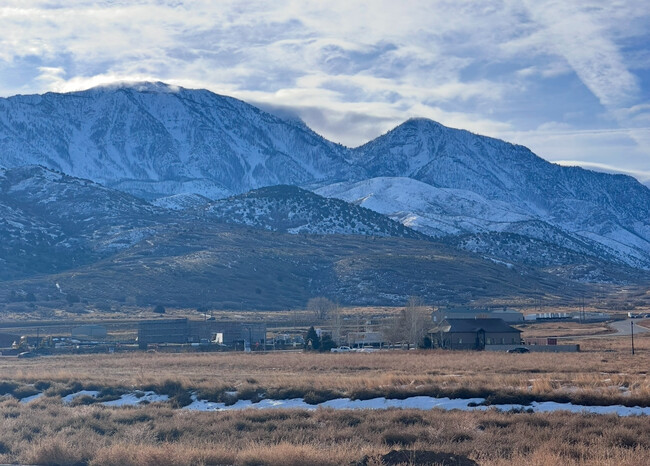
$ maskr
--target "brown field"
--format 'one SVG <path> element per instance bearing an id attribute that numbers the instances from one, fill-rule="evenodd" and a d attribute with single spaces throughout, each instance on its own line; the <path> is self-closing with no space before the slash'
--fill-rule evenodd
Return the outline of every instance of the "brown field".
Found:
<path id="1" fill-rule="evenodd" d="M 631 355 L 627 337 L 579 339 L 583 352 L 558 354 L 550 353 L 512 354 L 489 352 L 438 351 L 383 351 L 374 353 L 330 354 L 291 352 L 251 353 L 190 353 L 138 352 L 97 355 L 67 355 L 30 359 L 0 358 L 3 379 L 23 383 L 32 383 L 42 380 L 64 384 L 78 382 L 85 386 L 136 388 L 161 385 L 170 380 L 180 382 L 184 388 L 204 391 L 208 394 L 228 390 L 269 394 L 286 390 L 304 393 L 311 391 L 332 392 L 332 396 L 366 397 L 376 395 L 410 394 L 535 396 L 539 399 L 553 399 L 579 402 L 591 398 L 605 404 L 623 403 L 650 406 L 650 333 L 635 337 L 636 355 Z"/>
<path id="2" fill-rule="evenodd" d="M 357 397 L 427 395 L 459 397 L 480 396 L 492 402 L 567 401 L 583 404 L 618 404 L 650 406 L 650 335 L 635 336 L 636 355 L 631 355 L 629 338 L 577 338 L 584 352 L 557 354 L 536 353 L 520 354 L 448 351 L 389 351 L 373 353 L 331 354 L 281 352 L 273 353 L 179 353 L 147 352 L 43 357 L 32 359 L 0 358 L 0 392 L 26 397 L 37 386 L 49 396 L 24 405 L 9 396 L 0 399 L 0 463 L 64 464 L 350 464 L 367 457 L 367 464 L 382 464 L 378 457 L 396 449 L 423 450 L 463 455 L 481 464 L 586 465 L 650 464 L 650 423 L 646 417 L 626 417 L 556 413 L 550 414 L 390 410 L 384 411 L 336 411 L 321 409 L 311 412 L 295 410 L 200 413 L 172 409 L 187 402 L 189 391 L 198 391 L 200 397 L 223 402 L 226 391 L 237 390 L 239 398 L 256 399 L 263 396 L 279 398 L 304 397 L 315 402 L 339 396 Z M 111 390 L 152 389 L 172 395 L 172 404 L 130 408 L 109 408 L 84 401 L 65 407 L 58 396 L 81 388 Z M 546 334 L 555 331 L 575 335 L 577 328 L 544 324 Z M 601 324 L 594 324 L 590 331 L 598 333 Z"/>
<path id="3" fill-rule="evenodd" d="M 377 411 L 289 410 L 199 413 L 174 410 L 165 406 L 113 409 L 95 405 L 71 408 L 49 399 L 23 405 L 13 400 L 0 402 L 0 462 L 37 464 L 160 465 L 213 464 L 272 465 L 337 465 L 354 464 L 366 457 L 368 464 L 381 465 L 380 456 L 392 450 L 405 450 L 411 454 L 423 450 L 464 456 L 483 465 L 637 465 L 650 463 L 650 425 L 644 417 L 588 416 L 563 413 L 543 414 L 484 412 L 460 412 L 396 410 Z"/>

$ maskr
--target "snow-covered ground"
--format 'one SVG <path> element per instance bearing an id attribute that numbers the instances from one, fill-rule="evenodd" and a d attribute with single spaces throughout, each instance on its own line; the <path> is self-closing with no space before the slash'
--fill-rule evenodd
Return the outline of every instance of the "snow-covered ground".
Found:
<path id="1" fill-rule="evenodd" d="M 281 400 L 265 399 L 255 403 L 249 400 L 239 400 L 231 405 L 199 399 L 193 393 L 192 403 L 181 409 L 188 411 L 227 411 L 249 409 L 297 409 L 314 410 L 320 408 L 326 408 L 338 410 L 349 410 L 408 409 L 429 410 L 433 409 L 454 410 L 484 410 L 495 409 L 503 411 L 551 412 L 562 411 L 586 414 L 615 414 L 620 416 L 643 415 L 650 415 L 650 407 L 627 407 L 622 405 L 600 406 L 587 406 L 570 403 L 546 402 L 533 402 L 529 405 L 509 404 L 483 405 L 485 398 L 453 399 L 444 397 L 416 396 L 403 399 L 392 399 L 381 397 L 365 400 L 354 400 L 347 398 L 339 398 L 316 404 L 310 404 L 299 398 Z M 152 391 L 124 393 L 119 399 L 101 403 L 111 407 L 136 406 L 156 402 L 168 402 L 169 395 L 161 395 Z M 68 404 L 78 397 L 85 395 L 95 397 L 99 395 L 99 391 L 84 390 L 62 397 L 63 403 Z M 40 393 L 20 400 L 23 404 L 39 399 L 44 394 Z"/>
<path id="2" fill-rule="evenodd" d="M 81 390 L 81 391 L 70 394 L 63 397 L 62 398 L 62 402 L 66 404 L 70 403 L 75 399 L 79 397 L 84 396 L 97 397 L 99 393 L 98 391 L 92 390 Z"/>
<path id="3" fill-rule="evenodd" d="M 168 395 L 161 395 L 151 391 L 141 392 L 129 393 L 122 395 L 119 399 L 102 403 L 106 406 L 112 406 L 116 407 L 123 406 L 133 406 L 155 402 L 164 402 L 168 401 L 169 397 Z"/>
<path id="4" fill-rule="evenodd" d="M 20 402 L 21 403 L 25 404 L 38 399 L 45 395 L 43 393 L 39 393 L 34 395 L 26 397 L 21 399 Z"/>
<path id="5" fill-rule="evenodd" d="M 417 396 L 404 399 L 389 399 L 382 397 L 366 400 L 353 400 L 346 398 L 333 399 L 316 405 L 307 404 L 303 399 L 299 398 L 283 400 L 263 400 L 257 403 L 253 403 L 248 400 L 240 400 L 233 405 L 227 406 L 223 403 L 216 403 L 194 399 L 193 403 L 182 409 L 198 411 L 217 411 L 250 409 L 305 409 L 312 410 L 320 408 L 343 409 L 387 409 L 391 408 L 429 410 L 433 409 L 454 410 L 482 410 L 495 409 L 504 411 L 521 410 L 536 412 L 546 412 L 565 411 L 588 414 L 616 414 L 620 416 L 639 415 L 650 415 L 650 407 L 626 407 L 621 405 L 603 406 L 585 406 L 568 403 L 546 402 L 534 402 L 527 406 L 515 404 L 491 405 L 487 406 L 481 405 L 485 400 L 481 398 L 459 399 L 439 398 L 424 396 Z"/>

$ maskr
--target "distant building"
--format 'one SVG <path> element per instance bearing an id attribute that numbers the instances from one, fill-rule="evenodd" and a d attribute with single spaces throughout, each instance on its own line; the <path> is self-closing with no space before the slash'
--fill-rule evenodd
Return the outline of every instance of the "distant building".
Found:
<path id="1" fill-rule="evenodd" d="M 107 336 L 107 328 L 99 325 L 83 325 L 72 329 L 71 334 L 72 338 L 95 338 L 102 339 Z"/>
<path id="2" fill-rule="evenodd" d="M 525 317 L 525 321 L 562 321 L 569 320 L 573 317 L 569 313 L 563 312 L 542 312 L 538 313 L 527 314 Z"/>
<path id="3" fill-rule="evenodd" d="M 266 324 L 258 322 L 252 323 L 231 321 L 201 320 L 191 320 L 185 318 L 181 319 L 171 319 L 144 321 L 138 322 L 138 342 L 141 347 L 151 344 L 172 343 L 178 344 L 197 343 L 204 341 L 210 341 L 230 346 L 234 346 L 239 343 L 243 345 L 264 345 L 266 338 Z"/>
<path id="4" fill-rule="evenodd" d="M 520 312 L 512 309 L 504 308 L 477 308 L 442 308 L 432 312 L 432 318 L 433 322 L 440 322 L 445 319 L 449 318 L 460 319 L 488 319 L 492 318 L 501 319 L 509 323 L 520 323 L 524 321 L 524 315 Z"/>
<path id="5" fill-rule="evenodd" d="M 434 348 L 477 350 L 482 350 L 487 345 L 508 345 L 521 343 L 521 331 L 509 325 L 502 319 L 488 318 L 449 318 L 444 320 L 428 332 Z"/>
<path id="6" fill-rule="evenodd" d="M 382 332 L 376 331 L 363 331 L 359 332 L 351 332 L 347 334 L 347 341 L 348 345 L 352 347 L 359 346 L 381 346 L 384 341 L 384 337 Z"/>
<path id="7" fill-rule="evenodd" d="M 138 322 L 138 342 L 141 347 L 145 347 L 149 344 L 172 343 L 181 344 L 188 343 L 188 336 L 189 332 L 188 325 L 188 319 L 185 318 L 181 319 L 170 319 Z"/>

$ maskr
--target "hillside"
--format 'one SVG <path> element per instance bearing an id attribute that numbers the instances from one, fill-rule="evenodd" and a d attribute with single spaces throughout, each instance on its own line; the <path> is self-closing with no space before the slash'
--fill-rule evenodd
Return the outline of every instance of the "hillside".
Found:
<path id="1" fill-rule="evenodd" d="M 247 225 L 271 231 L 277 231 L 296 234 L 346 234 L 380 236 L 390 236 L 421 239 L 426 239 L 426 236 L 371 210 L 344 202 L 338 199 L 330 199 L 322 197 L 309 191 L 292 186 L 281 185 L 266 188 L 262 188 L 237 196 L 213 202 L 202 211 L 207 218 L 215 218 L 223 222 Z"/>
<path id="2" fill-rule="evenodd" d="M 129 247 L 152 234 L 163 219 L 163 212 L 134 197 L 89 181 L 75 178 L 37 166 L 27 166 L 13 169 L 0 169 L 0 264 L 0 279 L 8 280 L 40 273 L 51 273 L 90 263 L 115 251 Z"/>
<path id="3" fill-rule="evenodd" d="M 75 295 L 90 303 L 121 303 L 145 306 L 160 304 L 179 307 L 202 306 L 237 309 L 273 309 L 302 308 L 311 297 L 326 296 L 345 305 L 401 305 L 412 295 L 422 296 L 428 302 L 464 304 L 488 299 L 529 300 L 539 297 L 554 302 L 569 300 L 581 295 L 587 288 L 529 268 L 514 268 L 467 253 L 461 253 L 450 247 L 422 240 L 348 235 L 300 235 L 272 232 L 237 225 L 216 224 L 197 227 L 177 225 L 166 228 L 148 239 L 103 260 L 54 275 L 0 282 L 0 302 L 7 300 L 11 292 L 34 293 L 36 300 L 57 299 L 59 287 L 62 293 Z"/>

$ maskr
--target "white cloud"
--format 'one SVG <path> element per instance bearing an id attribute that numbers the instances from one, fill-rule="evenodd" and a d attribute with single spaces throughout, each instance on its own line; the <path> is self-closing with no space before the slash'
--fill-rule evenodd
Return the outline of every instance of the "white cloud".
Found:
<path id="1" fill-rule="evenodd" d="M 566 166 L 580 166 L 584 168 L 607 173 L 628 175 L 636 178 L 641 182 L 646 184 L 650 182 L 650 170 L 647 171 L 631 169 L 627 169 L 603 163 L 589 162 L 578 160 L 556 160 L 555 163 Z"/>
<path id="2" fill-rule="evenodd" d="M 634 99 L 640 90 L 635 76 L 629 72 L 615 43 L 609 39 L 606 28 L 599 24 L 596 18 L 590 13 L 590 9 L 573 2 L 555 0 L 544 2 L 537 0 L 531 0 L 526 3 L 533 19 L 540 23 L 544 29 L 538 37 L 543 40 L 549 50 L 564 57 L 585 84 L 600 100 L 606 107 L 616 107 L 624 105 Z"/>

